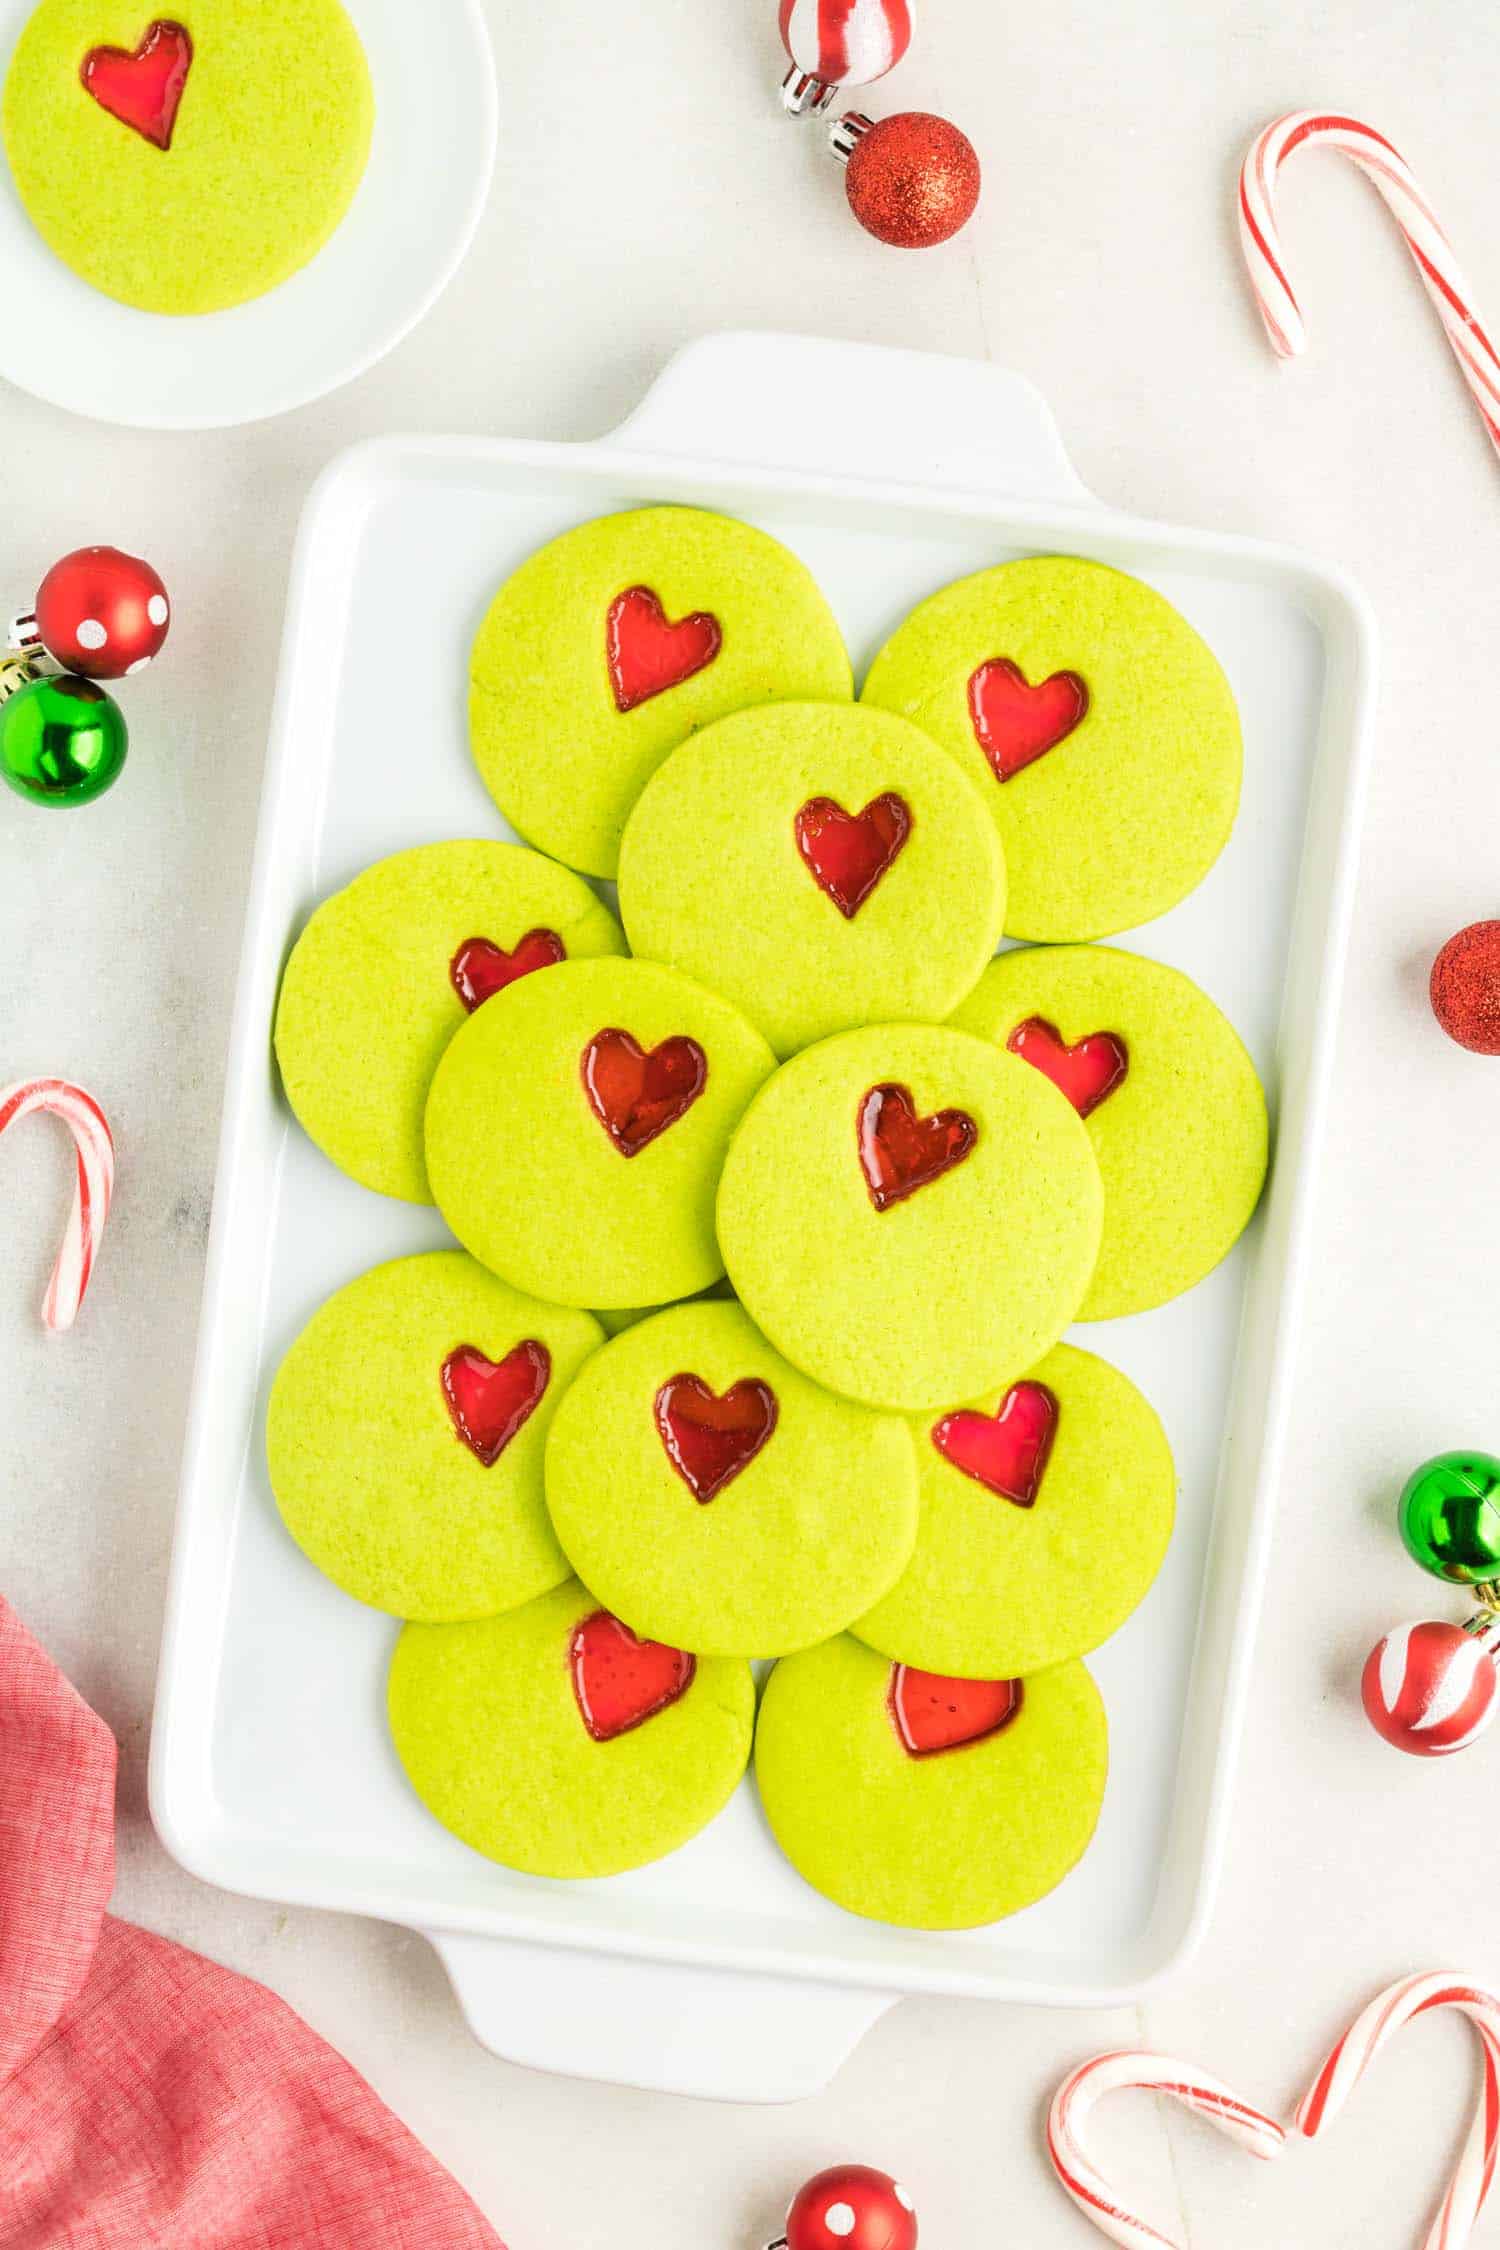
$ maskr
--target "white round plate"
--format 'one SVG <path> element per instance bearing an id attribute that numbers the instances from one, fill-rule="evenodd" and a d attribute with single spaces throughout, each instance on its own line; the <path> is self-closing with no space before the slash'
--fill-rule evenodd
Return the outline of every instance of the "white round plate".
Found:
<path id="1" fill-rule="evenodd" d="M 479 0 L 344 0 L 366 46 L 374 85 L 376 120 L 369 167 L 343 224 L 313 261 L 275 291 L 231 311 L 187 318 L 149 314 L 118 304 L 81 281 L 54 256 L 31 225 L 0 156 L 0 377 L 55 405 L 109 423 L 156 429 L 220 428 L 265 419 L 323 396 L 370 368 L 421 320 L 463 260 L 487 199 L 496 154 L 497 102 L 493 56 Z M 35 1 L 0 0 L 0 77 Z M 162 9 L 141 0 L 141 30 Z"/>

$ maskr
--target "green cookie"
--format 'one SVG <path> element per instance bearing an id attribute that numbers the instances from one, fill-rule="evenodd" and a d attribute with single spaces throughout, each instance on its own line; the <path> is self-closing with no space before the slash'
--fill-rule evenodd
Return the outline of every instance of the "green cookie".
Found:
<path id="1" fill-rule="evenodd" d="M 488 788 L 515 829 L 555 857 L 596 876 L 614 876 L 624 823 L 643 785 L 668 753 L 697 728 L 743 707 L 787 700 L 850 700 L 853 677 L 838 625 L 809 572 L 787 549 L 759 529 L 723 516 L 683 507 L 656 507 L 599 518 L 555 539 L 528 560 L 501 588 L 481 628 L 472 657 L 470 714 L 473 754 Z"/>
<path id="2" fill-rule="evenodd" d="M 1056 1341 L 1084 1297 L 1097 1253 L 1104 1195 L 1086 1132 L 1065 1099 L 1024 1063 L 949 1029 L 897 1025 L 847 1033 L 807 1050 L 782 1067 L 748 1109 L 725 1164 L 718 1202 L 719 1236 L 731 1280 L 750 1315 L 791 1362 L 830 1388 L 871 1404 L 918 1410 L 981 1394 L 1022 1374 Z"/>
<path id="3" fill-rule="evenodd" d="M 1084 1854 L 1097 1823 L 1107 1772 L 1107 1725 L 1099 1694 L 1082 1663 L 1070 1661 L 1021 1682 L 961 1683 L 903 1671 L 847 1635 L 777 1664 L 765 1691 L 756 1736 L 756 1775 L 766 1816 L 783 1851 L 810 1885 L 853 1914 L 906 1927 L 955 1930 L 992 1922 L 1032 1904 L 1056 1886 Z M 948 1747 L 935 1746 L 981 1728 L 991 1729 Z"/>
<path id="4" fill-rule="evenodd" d="M 1013 935 L 1049 942 L 1098 938 L 1149 920 L 1173 906 L 1201 880 L 1229 838 L 1238 806 L 1242 759 L 1240 723 L 1229 683 L 1209 647 L 1166 600 L 1139 580 L 1095 563 L 1063 556 L 1018 561 L 959 581 L 919 605 L 877 655 L 863 689 L 863 700 L 913 718 L 958 758 L 984 792 L 1005 846 L 1010 882 L 1007 928 Z"/>
<path id="5" fill-rule="evenodd" d="M 911 1563 L 891 1591 L 853 1628 L 861 1639 L 888 1657 L 940 1673 L 980 1678 L 1026 1675 L 1092 1650 L 1112 1634 L 1145 1596 L 1164 1559 L 1173 1524 L 1176 1477 L 1165 1431 L 1146 1399 L 1119 1370 L 1090 1354 L 1060 1344 L 1019 1383 L 942 1415 L 914 1419 L 921 1495 L 921 1524 Z"/>
<path id="6" fill-rule="evenodd" d="M 633 1640 L 575 1580 L 506 1616 L 468 1625 L 408 1625 L 397 1643 L 389 1677 L 388 1710 L 395 1747 L 414 1790 L 442 1825 L 483 1855 L 522 1872 L 561 1878 L 601 1877 L 645 1865 L 686 1843 L 724 1807 L 747 1768 L 753 1731 L 754 1687 L 749 1665 L 736 1659 L 699 1658 Z"/>
<path id="7" fill-rule="evenodd" d="M 670 963 L 733 999 L 782 1056 L 844 1028 L 884 1021 L 940 1021 L 973 985 L 999 942 L 1004 920 L 1005 864 L 983 801 L 946 753 L 908 723 L 883 713 L 819 704 L 791 704 L 748 711 L 719 721 L 676 750 L 647 785 L 628 823 L 620 860 L 620 905 L 634 954 Z"/>
<path id="8" fill-rule="evenodd" d="M 479 1010 L 452 1040 L 436 1071 L 426 1112 L 426 1155 L 433 1193 L 451 1229 L 474 1255 L 517 1287 L 566 1305 L 635 1308 L 696 1294 L 724 1272 L 714 1230 L 714 1197 L 730 1134 L 775 1061 L 759 1034 L 727 1003 L 672 970 L 633 961 L 573 962 L 513 985 Z"/>
<path id="9" fill-rule="evenodd" d="M 471 1011 L 508 982 L 561 960 L 624 953 L 624 939 L 613 917 L 581 878 L 528 850 L 498 841 L 461 841 L 417 847 L 376 863 L 314 911 L 284 970 L 275 1028 L 276 1053 L 287 1096 L 305 1131 L 339 1167 L 365 1186 L 410 1202 L 431 1202 L 423 1146 L 423 1115 L 431 1080 L 443 1050 Z"/>
<path id="10" fill-rule="evenodd" d="M 1179 971 L 1130 952 L 1091 946 L 1011 951 L 999 957 L 952 1020 L 956 1027 L 1017 1051 L 1075 1089 L 1105 1185 L 1105 1219 L 1098 1265 L 1078 1317 L 1092 1321 L 1154 1308 L 1197 1284 L 1232 1248 L 1256 1207 L 1267 1167 L 1268 1130 L 1264 1095 L 1253 1064 L 1236 1032 L 1209 997 Z"/>
<path id="11" fill-rule="evenodd" d="M 701 1303 L 665 1311 L 613 1342 L 585 1367 L 565 1398 L 548 1445 L 545 1480 L 554 1529 L 576 1573 L 640 1634 L 712 1653 L 771 1656 L 806 1647 L 839 1631 L 895 1582 L 912 1550 L 917 1528 L 917 1476 L 911 1437 L 903 1421 L 836 1398 L 799 1374 L 769 1347 L 737 1304 Z"/>
<path id="12" fill-rule="evenodd" d="M 482 1618 L 529 1601 L 569 1575 L 544 1507 L 543 1466 L 547 1433 L 566 1386 L 602 1340 L 599 1325 L 585 1313 L 522 1297 L 458 1251 L 399 1259 L 366 1273 L 325 1302 L 285 1354 L 272 1387 L 267 1416 L 267 1455 L 272 1486 L 287 1529 L 315 1565 L 356 1599 L 405 1618 L 439 1621 Z"/>
<path id="13" fill-rule="evenodd" d="M 237 305 L 277 286 L 313 258 L 343 219 L 366 167 L 375 115 L 371 81 L 360 39 L 340 0 L 193 0 L 182 21 L 157 18 L 133 0 L 42 0 L 20 36 L 4 86 L 2 132 L 21 202 L 53 252 L 87 282 L 112 298 L 157 314 L 201 314 Z M 120 85 L 123 60 L 96 52 L 110 47 L 141 54 L 125 96 L 139 100 L 141 83 L 186 71 L 174 121 L 158 97 L 141 113 L 152 134 L 123 119 L 111 87 Z M 184 22 L 191 46 L 178 52 Z"/>

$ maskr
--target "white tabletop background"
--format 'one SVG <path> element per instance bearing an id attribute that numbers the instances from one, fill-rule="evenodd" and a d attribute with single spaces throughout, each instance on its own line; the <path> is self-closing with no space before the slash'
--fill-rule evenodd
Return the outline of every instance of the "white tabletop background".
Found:
<path id="1" fill-rule="evenodd" d="M 1422 175 L 1495 319 L 1500 319 L 1500 240 L 1494 196 L 1500 40 L 1489 0 L 1050 0 L 1044 8 L 929 0 L 910 61 L 869 106 L 944 109 L 971 132 L 987 167 L 982 213 L 959 243 L 925 257 L 883 250 L 854 227 L 819 133 L 781 120 L 773 0 L 553 0 L 529 9 L 492 0 L 505 112 L 496 192 L 471 259 L 432 317 L 380 370 L 311 411 L 228 436 L 146 437 L 79 423 L 4 390 L 0 608 L 22 607 L 57 554 L 97 538 L 150 554 L 177 597 L 168 657 L 128 693 L 133 759 L 119 790 L 91 811 L 47 817 L 0 792 L 0 1079 L 46 1070 L 82 1078 L 106 1103 L 123 1153 L 117 1212 L 84 1321 L 68 1340 L 43 1336 L 36 1306 L 67 1199 L 65 1142 L 39 1127 L 7 1139 L 0 1165 L 0 1586 L 115 1730 L 122 1748 L 119 1911 L 268 1981 L 346 2053 L 471 2190 L 515 2250 L 754 2250 L 805 2173 L 850 2155 L 896 2170 L 916 2193 L 931 2250 L 1078 2250 L 1093 2237 L 1051 2184 L 1038 2141 L 1043 2099 L 1065 2067 L 1102 2044 L 1147 2040 L 1221 2072 L 1253 2100 L 1287 2105 L 1344 2018 L 1388 1978 L 1420 1966 L 1500 1977 L 1494 1850 L 1500 1735 L 1454 1764 L 1402 1761 L 1365 1728 L 1354 1690 L 1364 1649 L 1401 1616 L 1463 1613 L 1400 1554 L 1390 1501 L 1413 1461 L 1459 1442 L 1500 1448 L 1496 1152 L 1500 1067 L 1448 1046 L 1426 1013 L 1426 964 L 1454 927 L 1500 908 L 1500 706 L 1493 687 L 1500 579 L 1500 471 L 1382 207 L 1336 159 L 1302 156 L 1289 172 L 1282 210 L 1314 347 L 1295 369 L 1272 362 L 1243 287 L 1231 219 L 1234 171 L 1253 130 L 1285 108 L 1338 103 L 1387 131 Z M 1294 1431 L 1225 1881 L 1200 1959 L 1142 2011 L 1093 2017 L 929 2001 L 898 2006 L 821 2097 L 788 2111 L 722 2109 L 543 2077 L 498 2063 L 472 2043 L 426 1944 L 398 1931 L 221 1896 L 178 1872 L 151 1835 L 143 1797 L 149 1713 L 209 1210 L 227 1028 L 292 532 L 312 474 L 353 439 L 402 428 L 579 438 L 610 427 L 679 343 L 712 327 L 758 324 L 992 358 L 1026 372 L 1050 399 L 1085 480 L 1127 509 L 1303 544 L 1361 577 L 1380 617 L 1385 685 Z M 1454 2151 L 1474 2066 L 1453 2021 L 1409 2033 L 1331 2142 L 1264 2172 L 1191 2121 L 1124 2099 L 1100 2128 L 1156 2217 L 1196 2250 L 1405 2250 Z"/>

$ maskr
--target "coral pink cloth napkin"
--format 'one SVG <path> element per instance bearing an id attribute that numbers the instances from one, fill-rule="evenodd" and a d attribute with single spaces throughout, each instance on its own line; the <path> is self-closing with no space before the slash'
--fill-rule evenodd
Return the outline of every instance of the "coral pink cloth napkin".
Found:
<path id="1" fill-rule="evenodd" d="M 115 1744 L 110 1734 L 0 1598 L 0 2250 L 367 2250 L 504 2250 L 472 2202 L 348 2065 L 266 1988 L 104 1913 L 113 1882 Z"/>

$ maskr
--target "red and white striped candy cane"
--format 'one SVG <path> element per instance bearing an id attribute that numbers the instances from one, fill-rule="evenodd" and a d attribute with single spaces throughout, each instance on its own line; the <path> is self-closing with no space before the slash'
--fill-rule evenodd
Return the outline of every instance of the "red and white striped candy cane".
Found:
<path id="1" fill-rule="evenodd" d="M 1239 232 L 1252 286 L 1272 345 L 1281 357 L 1294 357 L 1305 348 L 1306 333 L 1298 301 L 1288 279 L 1276 222 L 1274 201 L 1281 164 L 1301 146 L 1328 147 L 1352 161 L 1374 185 L 1394 217 L 1439 316 L 1493 444 L 1500 449 L 1500 360 L 1474 309 L 1471 290 L 1445 232 L 1405 161 L 1385 137 L 1357 119 L 1335 112 L 1303 111 L 1286 115 L 1265 128 L 1254 141 L 1242 167 L 1239 188 Z"/>
<path id="2" fill-rule="evenodd" d="M 1087 2153 L 1083 2136 L 1092 2110 L 1106 2095 L 1128 2089 L 1168 2094 L 1206 2119 L 1256 2157 L 1268 2160 L 1280 2154 L 1286 2143 L 1285 2131 L 1274 2120 L 1242 2102 L 1223 2082 L 1181 2063 L 1142 2051 L 1120 2051 L 1098 2057 L 1076 2069 L 1057 2091 L 1049 2112 L 1047 2134 L 1049 2155 L 1061 2184 L 1096 2229 L 1126 2250 L 1177 2250 L 1172 2241 L 1125 2208 Z"/>
<path id="3" fill-rule="evenodd" d="M 62 1245 L 43 1300 L 43 1324 L 57 1333 L 70 1328 L 83 1301 L 109 1209 L 114 1179 L 114 1147 L 109 1125 L 98 1103 L 82 1088 L 53 1077 L 20 1082 L 0 1090 L 0 1134 L 19 1118 L 41 1110 L 64 1120 L 72 1133 L 76 1154 L 76 1186 Z"/>
<path id="4" fill-rule="evenodd" d="M 1435 2009 L 1452 2008 L 1469 2017 L 1479 2035 L 1484 2063 L 1480 2097 L 1456 2173 L 1425 2241 L 1424 2250 L 1462 2250 L 1485 2205 L 1493 2183 L 1500 2126 L 1500 1997 L 1456 1974 L 1412 1976 L 1395 1985 L 1373 2001 L 1334 2048 L 1296 2114 L 1296 2129 L 1313 2140 L 1330 2124 L 1388 2040 L 1408 2022 Z"/>

